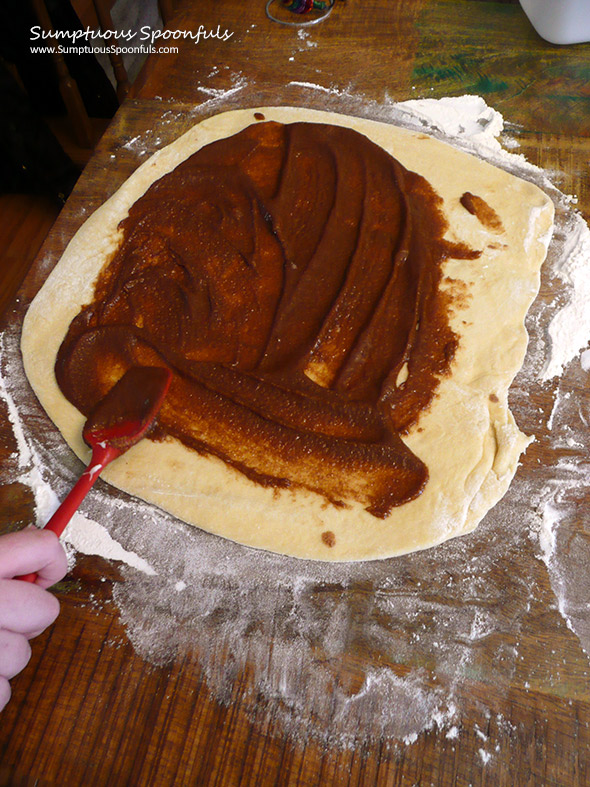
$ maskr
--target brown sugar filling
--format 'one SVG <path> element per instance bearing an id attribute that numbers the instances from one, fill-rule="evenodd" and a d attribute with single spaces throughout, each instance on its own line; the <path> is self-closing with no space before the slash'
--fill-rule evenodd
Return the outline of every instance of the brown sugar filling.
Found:
<path id="1" fill-rule="evenodd" d="M 441 289 L 442 265 L 447 256 L 475 258 L 479 253 L 444 240 L 446 225 L 438 195 L 424 178 L 408 170 L 377 145 L 351 129 L 323 124 L 258 122 L 235 135 L 207 145 L 152 185 L 121 222 L 122 241 L 96 282 L 94 298 L 72 322 L 57 357 L 55 371 L 62 393 L 85 415 L 132 365 L 167 366 L 174 376 L 153 437 L 174 437 L 196 452 L 216 456 L 257 483 L 277 488 L 306 488 L 337 506 L 357 501 L 378 518 L 419 495 L 428 481 L 428 468 L 405 445 L 401 437 L 431 403 L 441 377 L 448 373 L 459 340 L 449 325 L 450 291 Z"/>
<path id="2" fill-rule="evenodd" d="M 465 192 L 460 199 L 460 203 L 467 211 L 473 215 L 488 229 L 495 232 L 502 232 L 504 229 L 500 218 L 491 206 L 484 200 L 480 197 L 469 192 Z"/>

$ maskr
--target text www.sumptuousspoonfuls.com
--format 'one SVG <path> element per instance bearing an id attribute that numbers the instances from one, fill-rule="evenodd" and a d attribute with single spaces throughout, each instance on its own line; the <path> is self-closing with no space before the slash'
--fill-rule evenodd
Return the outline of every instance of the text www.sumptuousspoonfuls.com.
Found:
<path id="1" fill-rule="evenodd" d="M 233 36 L 233 32 L 223 29 L 218 25 L 216 29 L 207 29 L 201 24 L 196 31 L 184 30 L 154 29 L 146 25 L 137 30 L 94 30 L 89 27 L 78 30 L 64 30 L 46 31 L 37 25 L 30 28 L 30 42 L 45 42 L 30 45 L 31 54 L 96 54 L 100 53 L 105 54 L 178 54 L 178 46 L 160 44 L 156 47 L 156 42 L 168 42 L 189 39 L 196 44 L 211 38 L 226 42 Z"/>

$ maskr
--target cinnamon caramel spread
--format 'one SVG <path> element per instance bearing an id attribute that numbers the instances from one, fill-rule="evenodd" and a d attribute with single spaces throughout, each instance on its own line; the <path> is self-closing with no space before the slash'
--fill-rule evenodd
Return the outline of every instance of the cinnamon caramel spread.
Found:
<path id="1" fill-rule="evenodd" d="M 503 226 L 500 218 L 494 209 L 482 198 L 469 192 L 465 192 L 460 198 L 460 202 L 466 210 L 477 218 L 486 228 L 496 232 L 503 232 Z"/>
<path id="2" fill-rule="evenodd" d="M 128 370 L 92 410 L 83 428 L 83 438 L 91 447 L 102 442 L 108 442 L 113 449 L 123 452 L 144 436 L 151 425 L 167 390 L 171 377 L 169 370 L 163 367 L 132 366 Z"/>
<path id="3" fill-rule="evenodd" d="M 204 147 L 152 185 L 121 224 L 122 241 L 97 281 L 94 298 L 73 321 L 56 360 L 56 377 L 65 396 L 86 415 L 128 368 L 134 365 L 165 366 L 175 375 L 158 419 L 157 438 L 172 436 L 199 453 L 214 455 L 258 483 L 278 488 L 307 488 L 339 506 L 355 499 L 378 518 L 419 495 L 427 481 L 428 469 L 399 438 L 431 403 L 441 376 L 448 373 L 458 341 L 447 320 L 451 294 L 440 289 L 442 262 L 449 256 L 474 258 L 477 253 L 442 239 L 447 226 L 440 209 L 441 200 L 423 177 L 411 172 L 363 135 L 344 127 L 307 123 L 257 122 L 235 135 Z"/>

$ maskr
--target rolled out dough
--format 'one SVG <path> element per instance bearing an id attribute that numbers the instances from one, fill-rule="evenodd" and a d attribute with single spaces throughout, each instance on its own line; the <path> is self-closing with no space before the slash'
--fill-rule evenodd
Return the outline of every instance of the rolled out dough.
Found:
<path id="1" fill-rule="evenodd" d="M 451 326 L 460 338 L 450 377 L 441 380 L 435 400 L 404 439 L 413 452 L 426 463 L 431 476 L 421 496 L 393 510 L 386 519 L 376 518 L 353 500 L 347 508 L 336 508 L 310 490 L 277 490 L 261 487 L 215 457 L 203 457 L 171 439 L 161 443 L 144 440 L 102 473 L 105 481 L 168 511 L 184 521 L 243 544 L 303 558 L 337 561 L 383 558 L 426 548 L 471 531 L 507 490 L 529 438 L 518 429 L 507 405 L 508 389 L 524 358 L 528 339 L 523 320 L 536 295 L 553 223 L 553 204 L 538 187 L 424 134 L 364 119 L 298 108 L 259 107 L 222 113 L 205 120 L 143 164 L 116 193 L 84 223 L 27 311 L 22 334 L 22 350 L 27 377 L 44 408 L 77 455 L 86 462 L 90 452 L 80 437 L 85 417 L 64 398 L 55 380 L 53 363 L 71 320 L 92 297 L 94 281 L 121 238 L 117 227 L 132 205 L 152 183 L 205 144 L 235 133 L 255 121 L 255 111 L 280 122 L 312 121 L 352 127 L 383 147 L 407 168 L 425 177 L 443 199 L 443 209 L 449 225 L 446 238 L 483 251 L 478 261 L 448 259 L 444 267 L 447 286 L 459 287 L 465 292 L 452 311 Z M 465 191 L 480 196 L 500 218 L 501 228 L 485 226 L 459 202 Z"/>

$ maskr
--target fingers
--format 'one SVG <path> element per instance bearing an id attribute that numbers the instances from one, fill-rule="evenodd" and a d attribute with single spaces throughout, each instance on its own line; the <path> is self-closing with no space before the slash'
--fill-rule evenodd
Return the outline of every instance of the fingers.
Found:
<path id="1" fill-rule="evenodd" d="M 6 678 L 0 677 L 0 712 L 7 705 L 10 699 L 11 694 L 11 690 L 9 682 Z"/>
<path id="2" fill-rule="evenodd" d="M 56 597 L 38 585 L 16 580 L 0 579 L 0 629 L 5 629 L 23 635 L 28 638 L 34 637 L 54 622 L 59 612 L 59 603 Z"/>
<path id="3" fill-rule="evenodd" d="M 31 648 L 26 637 L 21 634 L 17 634 L 11 631 L 4 630 L 0 629 L 0 677 L 10 680 L 12 678 L 25 668 L 29 661 L 31 656 Z"/>
<path id="4" fill-rule="evenodd" d="M 12 533 L 0 537 L 0 711 L 8 703 L 11 693 L 9 680 L 24 668 L 30 659 L 31 650 L 27 640 L 39 634 L 54 622 L 59 612 L 59 601 L 46 589 L 66 575 L 68 569 L 66 555 L 56 535 L 50 531 L 29 528 L 17 533 Z M 21 581 L 13 578 L 33 572 L 38 573 L 38 578 L 35 584 Z"/>
<path id="5" fill-rule="evenodd" d="M 0 578 L 11 578 L 34 572 L 38 574 L 37 584 L 44 588 L 49 587 L 64 577 L 68 569 L 66 556 L 63 548 L 56 535 L 52 531 L 28 528 L 16 533 L 11 533 L 0 537 Z"/>

